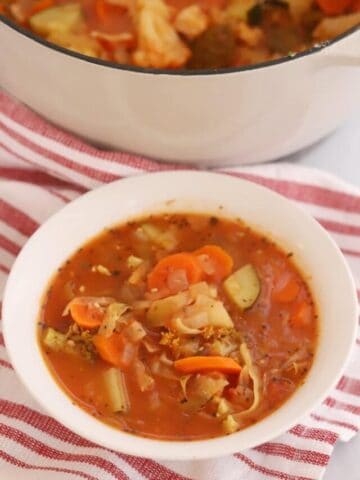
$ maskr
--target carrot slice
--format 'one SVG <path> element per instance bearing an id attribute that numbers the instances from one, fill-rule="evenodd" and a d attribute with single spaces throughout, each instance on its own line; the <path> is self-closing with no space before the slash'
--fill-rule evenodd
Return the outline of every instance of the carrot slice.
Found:
<path id="1" fill-rule="evenodd" d="M 98 334 L 93 337 L 93 342 L 101 358 L 112 365 L 122 368 L 127 368 L 135 358 L 136 352 L 136 347 L 130 342 L 126 340 L 122 334 L 115 333 L 108 337 Z"/>
<path id="2" fill-rule="evenodd" d="M 183 373 L 188 374 L 199 372 L 218 371 L 231 374 L 232 373 L 238 373 L 241 371 L 241 367 L 236 361 L 231 358 L 227 357 L 215 356 L 193 356 L 174 361 L 174 365 L 177 370 Z"/>
<path id="3" fill-rule="evenodd" d="M 354 0 L 316 0 L 317 3 L 321 10 L 327 15 L 339 15 L 345 12 L 351 5 L 353 1 Z"/>
<path id="4" fill-rule="evenodd" d="M 189 253 L 178 253 L 166 257 L 160 260 L 149 274 L 147 278 L 148 282 L 148 287 L 150 290 L 155 288 L 159 290 L 168 288 L 167 281 L 170 274 L 178 270 L 182 270 L 185 271 L 188 283 L 191 284 L 199 282 L 202 277 L 202 270 L 195 256 Z"/>
<path id="5" fill-rule="evenodd" d="M 282 303 L 287 303 L 293 301 L 297 296 L 300 290 L 300 287 L 297 281 L 294 277 L 290 277 L 286 283 L 278 289 L 276 287 L 272 294 L 272 300 Z"/>
<path id="6" fill-rule="evenodd" d="M 91 329 L 99 327 L 103 319 L 105 314 L 105 310 L 98 308 L 91 304 L 81 303 L 77 303 L 75 302 L 70 305 L 70 312 L 73 319 L 78 325 L 82 327 L 87 329 Z"/>
<path id="7" fill-rule="evenodd" d="M 231 273 L 233 266 L 233 259 L 225 250 L 220 247 L 216 245 L 207 245 L 195 251 L 194 254 L 196 257 L 200 257 L 199 261 L 201 265 L 204 261 L 204 266 L 206 266 L 207 261 L 206 258 L 207 257 L 211 268 L 209 272 L 207 273 L 205 268 L 205 276 L 207 280 L 211 280 L 220 281 Z M 201 259 L 204 255 L 205 259 Z"/>
<path id="8" fill-rule="evenodd" d="M 33 4 L 31 8 L 31 14 L 39 13 L 40 12 L 44 10 L 53 6 L 54 4 L 54 0 L 39 0 Z"/>

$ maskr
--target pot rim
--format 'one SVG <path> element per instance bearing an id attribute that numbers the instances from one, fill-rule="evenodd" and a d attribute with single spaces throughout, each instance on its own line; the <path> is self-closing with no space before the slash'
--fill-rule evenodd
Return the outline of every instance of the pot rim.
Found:
<path id="1" fill-rule="evenodd" d="M 269 67 L 273 67 L 309 56 L 322 51 L 327 48 L 360 31 L 360 24 L 359 24 L 347 31 L 331 40 L 321 42 L 317 43 L 312 47 L 304 51 L 292 54 L 270 61 L 238 67 L 234 67 L 215 69 L 199 69 L 195 70 L 177 69 L 159 69 L 139 67 L 131 65 L 124 65 L 109 61 L 87 56 L 62 47 L 50 42 L 35 34 L 31 31 L 17 24 L 12 20 L 0 14 L 0 23 L 4 24 L 18 33 L 38 43 L 55 51 L 86 62 L 108 68 L 136 73 L 141 73 L 157 75 L 182 76 L 207 76 L 222 75 L 252 71 Z"/>

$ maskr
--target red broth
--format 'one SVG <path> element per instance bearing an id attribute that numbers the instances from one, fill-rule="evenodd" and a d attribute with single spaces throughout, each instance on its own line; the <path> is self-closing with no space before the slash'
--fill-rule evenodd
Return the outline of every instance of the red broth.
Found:
<path id="1" fill-rule="evenodd" d="M 284 252 L 267 238 L 253 231 L 241 222 L 203 215 L 178 214 L 149 217 L 106 230 L 83 246 L 57 271 L 44 298 L 39 323 L 39 339 L 45 360 L 54 377 L 74 403 L 99 419 L 121 430 L 152 438 L 172 440 L 191 440 L 215 437 L 237 431 L 257 422 L 277 409 L 302 385 L 312 364 L 317 342 L 318 322 L 313 299 L 304 278 L 293 263 L 292 252 Z M 169 298 L 178 305 L 169 307 Z"/>

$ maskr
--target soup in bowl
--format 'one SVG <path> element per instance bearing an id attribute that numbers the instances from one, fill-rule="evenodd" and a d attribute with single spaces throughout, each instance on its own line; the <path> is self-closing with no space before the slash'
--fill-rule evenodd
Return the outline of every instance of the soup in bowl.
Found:
<path id="1" fill-rule="evenodd" d="M 340 252 L 322 228 L 306 214 L 282 197 L 245 181 L 220 175 L 192 172 L 171 172 L 119 181 L 87 194 L 63 209 L 35 233 L 18 258 L 9 279 L 4 300 L 4 334 L 13 364 L 32 393 L 55 417 L 76 432 L 102 445 L 131 454 L 179 459 L 219 456 L 259 444 L 284 431 L 318 403 L 339 378 L 354 340 L 356 324 L 356 298 L 352 279 Z M 29 264 L 39 266 L 30 279 L 26 274 Z M 197 187 L 191 194 L 187 187 L 196 183 Z M 337 277 L 329 275 L 329 264 Z"/>

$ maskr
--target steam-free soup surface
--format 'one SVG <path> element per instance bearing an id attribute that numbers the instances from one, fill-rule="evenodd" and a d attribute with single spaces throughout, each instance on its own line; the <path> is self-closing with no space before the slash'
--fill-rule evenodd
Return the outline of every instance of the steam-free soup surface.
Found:
<path id="1" fill-rule="evenodd" d="M 39 340 L 46 361 L 55 378 L 73 402 L 99 419 L 121 430 L 148 437 L 175 440 L 190 440 L 208 438 L 231 433 L 257 422 L 281 406 L 304 381 L 312 363 L 316 346 L 317 318 L 313 300 L 304 279 L 294 265 L 291 252 L 283 252 L 268 239 L 247 228 L 243 223 L 210 216 L 178 214 L 157 216 L 132 222 L 105 231 L 78 250 L 56 273 L 45 296 L 39 321 Z"/>
<path id="2" fill-rule="evenodd" d="M 360 0 L 0 0 L 0 12 L 54 44 L 85 55 L 137 67 L 168 69 L 210 69 L 240 66 L 273 60 L 302 51 L 318 43 L 332 39 L 360 23 Z"/>

